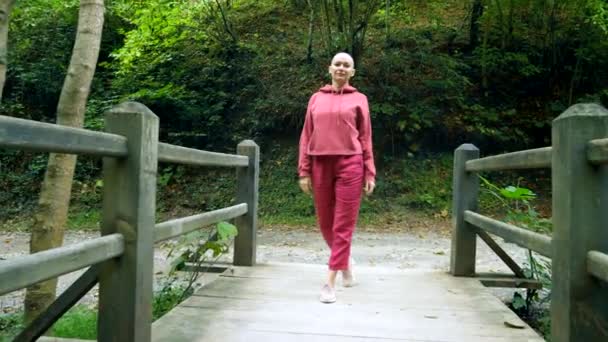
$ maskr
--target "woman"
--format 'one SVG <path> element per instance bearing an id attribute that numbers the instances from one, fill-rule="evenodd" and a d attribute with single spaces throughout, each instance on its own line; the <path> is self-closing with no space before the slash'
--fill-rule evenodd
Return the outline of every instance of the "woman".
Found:
<path id="1" fill-rule="evenodd" d="M 323 87 L 310 97 L 304 125 L 300 138 L 298 171 L 300 188 L 307 194 L 313 193 L 318 223 L 323 236 L 331 251 L 327 281 L 321 291 L 320 300 L 324 303 L 332 303 L 336 301 L 335 288 L 337 274 L 341 271 L 344 287 L 351 287 L 354 282 L 350 253 L 352 237 L 356 223 L 363 189 L 368 196 L 374 191 L 376 171 L 373 158 L 371 125 L 367 97 L 348 84 L 349 80 L 355 74 L 354 61 L 348 53 L 338 53 L 333 58 L 329 67 L 332 83 Z"/>

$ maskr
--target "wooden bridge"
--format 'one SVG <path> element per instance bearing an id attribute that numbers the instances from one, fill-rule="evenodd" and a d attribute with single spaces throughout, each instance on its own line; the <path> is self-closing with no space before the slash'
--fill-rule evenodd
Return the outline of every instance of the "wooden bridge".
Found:
<path id="1" fill-rule="evenodd" d="M 573 106 L 553 122 L 553 146 L 479 159 L 479 150 L 468 143 L 455 150 L 453 196 L 453 231 L 450 270 L 445 272 L 415 271 L 358 267 L 359 286 L 339 291 L 339 302 L 328 306 L 318 302 L 319 281 L 326 274 L 325 266 L 294 264 L 256 264 L 256 241 L 259 159 L 259 148 L 253 141 L 244 141 L 237 146 L 237 155 L 220 154 L 158 143 L 158 118 L 143 105 L 131 102 L 117 106 L 106 114 L 106 132 L 96 132 L 0 116 L 0 147 L 32 151 L 91 155 L 103 157 L 104 190 L 101 238 L 0 262 L 0 295 L 76 270 L 89 267 L 87 271 L 42 314 L 21 332 L 15 341 L 35 341 L 91 288 L 99 282 L 98 341 L 105 341 L 381 341 L 472 342 L 541 341 L 543 340 L 481 285 L 536 287 L 537 283 L 524 277 L 523 271 L 499 246 L 488 233 L 496 235 L 553 259 L 551 318 L 552 326 L 551 337 L 553 342 L 608 342 L 608 177 L 605 165 L 608 161 L 608 111 L 599 105 L 585 104 Z M 152 325 L 153 244 L 232 218 L 239 232 L 234 245 L 234 265 Z M 553 196 L 553 236 L 549 237 L 483 216 L 476 212 L 479 188 L 477 172 L 527 168 L 552 168 Z M 158 161 L 194 165 L 236 167 L 238 182 L 236 205 L 223 209 L 155 224 L 156 174 Z M 478 275 L 475 270 L 476 245 L 478 235 L 513 271 L 513 275 Z"/>

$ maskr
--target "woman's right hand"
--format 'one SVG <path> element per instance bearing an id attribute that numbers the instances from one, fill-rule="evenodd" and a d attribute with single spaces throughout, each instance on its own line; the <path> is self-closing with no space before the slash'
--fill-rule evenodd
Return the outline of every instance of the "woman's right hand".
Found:
<path id="1" fill-rule="evenodd" d="M 301 190 L 305 193 L 309 195 L 311 195 L 312 191 L 312 187 L 311 178 L 307 176 L 303 177 L 300 177 L 299 180 L 299 185 Z"/>

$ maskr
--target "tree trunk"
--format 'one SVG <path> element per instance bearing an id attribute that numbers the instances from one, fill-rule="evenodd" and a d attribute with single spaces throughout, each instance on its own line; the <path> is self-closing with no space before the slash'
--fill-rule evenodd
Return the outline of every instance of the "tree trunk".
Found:
<path id="1" fill-rule="evenodd" d="M 81 0 L 80 5 L 77 35 L 66 77 L 62 89 L 57 109 L 57 124 L 75 127 L 82 127 L 84 120 L 85 108 L 96 66 L 99 53 L 104 17 L 104 0 Z M 30 244 L 30 254 L 60 246 L 63 242 L 64 228 L 66 224 L 73 176 L 76 163 L 76 155 L 50 154 L 46 172 L 39 199 L 39 207 L 34 219 Z M 24 304 L 26 321 L 30 322 L 55 299 L 57 279 L 53 279 L 28 287 Z"/>
<path id="2" fill-rule="evenodd" d="M 483 14 L 483 7 L 482 0 L 474 0 L 472 9 L 471 14 L 470 28 L 469 37 L 469 49 L 474 50 L 477 46 L 479 38 L 479 20 Z"/>
<path id="3" fill-rule="evenodd" d="M 1 102 L 3 91 L 4 85 L 6 80 L 6 76 L 8 60 L 8 50 L 7 46 L 8 38 L 9 22 L 10 16 L 15 0 L 0 0 L 0 100 Z"/>
<path id="4" fill-rule="evenodd" d="M 515 7 L 514 0 L 510 0 L 509 4 L 510 6 L 509 11 L 508 26 L 508 30 L 507 45 L 510 49 L 512 42 L 513 44 L 513 39 L 514 23 L 513 25 Z"/>
<path id="5" fill-rule="evenodd" d="M 331 28 L 332 24 L 330 14 L 328 2 L 328 0 L 324 0 L 323 3 L 323 8 L 325 15 L 326 32 L 326 36 L 327 54 L 328 58 L 331 58 L 333 51 L 333 47 L 332 32 Z"/>
<path id="6" fill-rule="evenodd" d="M 313 40 L 314 18 L 315 11 L 314 10 L 314 6 L 311 0 L 307 0 L 308 5 L 310 9 L 309 18 L 308 40 L 307 47 L 307 61 L 309 64 L 313 62 L 312 56 Z"/>

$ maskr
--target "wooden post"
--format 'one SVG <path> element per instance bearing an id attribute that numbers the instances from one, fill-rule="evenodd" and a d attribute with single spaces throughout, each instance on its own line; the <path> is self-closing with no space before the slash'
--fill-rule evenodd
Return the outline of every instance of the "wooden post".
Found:
<path id="1" fill-rule="evenodd" d="M 475 276 L 476 244 L 476 236 L 475 229 L 463 219 L 465 210 L 477 211 L 479 187 L 479 180 L 476 173 L 467 172 L 465 168 L 466 161 L 479 158 L 479 149 L 471 144 L 463 144 L 456 149 L 454 155 L 453 186 L 453 201 L 452 205 L 453 211 L 452 215 L 453 223 L 451 251 L 450 273 L 455 276 Z"/>
<path id="2" fill-rule="evenodd" d="M 98 335 L 98 341 L 148 342 L 151 338 L 153 275 L 153 253 L 155 217 L 158 132 L 158 118 L 144 105 L 133 102 L 126 102 L 115 107 L 106 114 L 106 130 L 111 133 L 126 136 L 128 156 L 124 158 L 104 158 L 103 163 L 104 187 L 101 229 L 103 235 L 119 232 L 123 234 L 125 239 L 125 252 L 120 258 L 103 263 L 100 271 Z"/>
<path id="3" fill-rule="evenodd" d="M 237 154 L 249 157 L 249 166 L 245 168 L 241 167 L 237 168 L 237 190 L 236 203 L 247 203 L 248 209 L 246 214 L 235 219 L 236 225 L 238 229 L 238 234 L 235 239 L 234 248 L 234 265 L 251 266 L 256 264 L 257 232 L 257 221 L 259 170 L 259 158 L 260 156 L 259 147 L 253 140 L 245 140 L 238 144 L 237 149 Z"/>
<path id="4" fill-rule="evenodd" d="M 594 167 L 587 160 L 586 148 L 589 140 L 608 137 L 608 110 L 596 104 L 578 104 L 571 107 L 553 121 L 552 134 L 553 147 L 552 166 L 553 225 L 552 292 L 551 315 L 552 342 L 608 341 L 608 293 L 605 286 L 588 274 L 586 268 L 587 252 L 591 250 L 608 251 L 607 203 L 608 197 L 608 177 L 606 166 Z"/>

